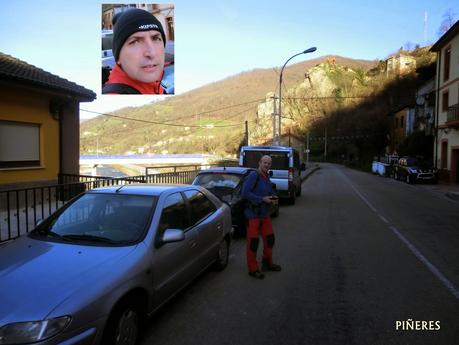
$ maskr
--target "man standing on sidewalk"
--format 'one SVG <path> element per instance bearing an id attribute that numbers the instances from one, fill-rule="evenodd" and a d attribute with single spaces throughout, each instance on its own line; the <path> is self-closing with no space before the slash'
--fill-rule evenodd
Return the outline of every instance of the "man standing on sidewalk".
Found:
<path id="1" fill-rule="evenodd" d="M 242 196 L 246 201 L 246 206 L 244 212 L 247 219 L 247 246 L 246 250 L 249 275 L 260 280 L 264 278 L 264 274 L 259 271 L 257 260 L 257 252 L 260 233 L 263 240 L 263 257 L 262 266 L 263 270 L 276 271 L 281 271 L 281 266 L 274 264 L 272 258 L 272 251 L 275 240 L 270 216 L 271 210 L 271 205 L 277 201 L 277 197 L 273 195 L 273 191 L 271 182 L 267 171 L 271 168 L 272 160 L 270 156 L 266 155 L 260 158 L 258 170 L 251 173 L 247 178 L 242 191 Z"/>

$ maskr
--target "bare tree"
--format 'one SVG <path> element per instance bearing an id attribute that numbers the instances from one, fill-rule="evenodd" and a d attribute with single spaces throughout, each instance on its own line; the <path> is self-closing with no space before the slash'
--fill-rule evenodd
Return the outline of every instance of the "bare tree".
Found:
<path id="1" fill-rule="evenodd" d="M 437 32 L 437 33 L 439 37 L 446 33 L 455 23 L 456 22 L 455 18 L 456 14 L 451 8 L 444 13 L 442 17 L 443 19 Z"/>

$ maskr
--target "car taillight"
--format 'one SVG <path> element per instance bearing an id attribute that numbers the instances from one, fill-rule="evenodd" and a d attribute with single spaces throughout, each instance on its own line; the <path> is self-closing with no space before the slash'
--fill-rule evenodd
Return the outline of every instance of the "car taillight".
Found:
<path id="1" fill-rule="evenodd" d="M 289 182 L 293 182 L 294 173 L 294 169 L 293 168 L 289 168 L 288 173 L 288 178 Z"/>

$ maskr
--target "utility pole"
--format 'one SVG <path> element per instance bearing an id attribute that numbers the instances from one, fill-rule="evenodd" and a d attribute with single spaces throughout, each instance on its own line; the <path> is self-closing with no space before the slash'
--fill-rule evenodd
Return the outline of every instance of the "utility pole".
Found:
<path id="1" fill-rule="evenodd" d="M 277 111 L 276 104 L 276 97 L 277 96 L 273 95 L 273 129 L 273 145 L 276 145 L 276 109 Z"/>
<path id="2" fill-rule="evenodd" d="M 327 155 L 327 128 L 325 128 L 325 136 L 324 140 L 325 138 L 324 142 L 325 140 L 324 151 L 324 161 L 326 161 Z"/>
<path id="3" fill-rule="evenodd" d="M 97 134 L 96 139 L 96 157 L 99 158 L 99 137 Z"/>
<path id="4" fill-rule="evenodd" d="M 246 119 L 245 124 L 245 136 L 246 140 L 245 141 L 247 146 L 249 146 L 249 137 L 248 126 L 248 122 Z"/>

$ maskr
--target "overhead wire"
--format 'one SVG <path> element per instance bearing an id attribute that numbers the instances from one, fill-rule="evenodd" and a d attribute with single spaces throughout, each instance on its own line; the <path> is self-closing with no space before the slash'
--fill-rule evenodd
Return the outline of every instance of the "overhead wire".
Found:
<path id="1" fill-rule="evenodd" d="M 180 126 L 178 127 L 190 127 L 195 130 L 204 129 L 215 128 L 234 127 L 241 126 L 241 123 L 237 124 L 229 125 L 215 125 L 211 127 L 207 125 L 196 125 L 178 124 L 174 127 Z M 159 123 L 151 121 L 149 123 L 147 120 L 143 120 L 140 122 L 147 122 L 149 124 L 127 129 L 132 132 L 138 130 L 142 130 L 153 125 L 158 125 Z M 224 121 L 235 117 L 253 108 L 251 107 L 244 109 L 241 111 L 226 117 L 222 119 L 218 119 L 217 121 Z M 110 135 L 114 135 L 126 132 L 126 129 L 121 129 L 117 131 L 110 131 Z M 85 137 L 84 140 L 96 140 L 99 135 L 95 135 L 91 137 Z M 120 118 L 128 120 L 131 120 L 131 118 L 122 117 L 115 115 L 112 117 Z M 100 114 L 109 117 L 113 114 L 106 114 L 102 113 Z M 250 120 L 249 123 L 255 122 L 257 120 Z M 168 124 L 161 123 L 159 124 L 167 126 Z M 248 103 L 242 103 L 247 105 Z"/>
<path id="2" fill-rule="evenodd" d="M 201 112 L 192 114 L 186 115 L 162 122 L 146 120 L 139 119 L 107 113 L 93 111 L 85 109 L 79 109 L 82 111 L 99 115 L 135 121 L 146 123 L 162 125 L 177 126 L 182 126 L 186 124 L 181 124 L 171 123 L 171 121 L 175 121 L 187 118 L 191 118 L 195 116 L 207 114 L 240 106 L 257 102 L 264 100 L 264 99 L 258 99 L 246 102 L 240 103 L 219 108 Z M 200 126 L 187 125 L 185 126 L 192 127 L 198 127 Z"/>

